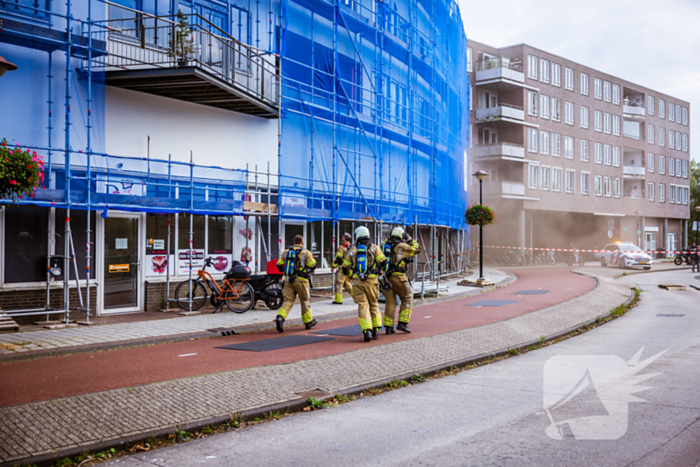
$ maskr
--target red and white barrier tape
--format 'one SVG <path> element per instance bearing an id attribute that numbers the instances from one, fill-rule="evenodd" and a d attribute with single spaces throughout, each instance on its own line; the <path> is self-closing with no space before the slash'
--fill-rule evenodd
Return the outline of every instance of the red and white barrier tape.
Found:
<path id="1" fill-rule="evenodd" d="M 564 252 L 578 252 L 601 253 L 610 250 L 600 250 L 578 249 L 567 249 L 545 248 L 516 247 L 503 246 L 484 246 L 484 248 L 504 249 L 515 250 L 545 251 Z M 641 250 L 645 253 L 668 254 L 692 254 L 696 252 L 690 251 L 657 251 L 649 252 L 651 251 Z"/>

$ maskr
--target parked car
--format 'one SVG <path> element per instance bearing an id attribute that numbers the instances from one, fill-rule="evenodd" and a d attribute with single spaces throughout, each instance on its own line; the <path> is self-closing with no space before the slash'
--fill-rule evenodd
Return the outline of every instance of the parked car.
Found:
<path id="1" fill-rule="evenodd" d="M 604 251 L 594 254 L 595 258 L 600 260 L 601 266 L 605 267 L 607 265 L 631 268 L 638 266 L 642 267 L 646 270 L 651 269 L 652 263 L 652 257 L 633 243 L 613 243 L 605 246 Z"/>

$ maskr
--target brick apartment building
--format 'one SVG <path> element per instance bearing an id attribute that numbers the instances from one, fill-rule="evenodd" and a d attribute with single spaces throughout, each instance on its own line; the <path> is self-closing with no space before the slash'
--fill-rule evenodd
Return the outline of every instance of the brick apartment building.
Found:
<path id="1" fill-rule="evenodd" d="M 498 224 L 485 232 L 485 245 L 564 248 L 572 243 L 578 248 L 596 248 L 614 241 L 632 242 L 648 250 L 673 250 L 686 246 L 689 212 L 689 103 L 523 44 L 496 49 L 470 40 L 468 52 L 471 92 L 471 138 L 472 172 L 481 169 L 491 174 L 484 182 L 484 202 L 496 209 Z M 478 200 L 478 182 L 472 182 L 471 199 Z"/>

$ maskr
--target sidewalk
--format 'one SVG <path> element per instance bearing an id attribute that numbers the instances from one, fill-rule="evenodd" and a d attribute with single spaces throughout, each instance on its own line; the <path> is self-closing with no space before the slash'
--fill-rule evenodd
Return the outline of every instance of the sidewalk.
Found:
<path id="1" fill-rule="evenodd" d="M 390 343 L 328 356 L 282 364 L 231 371 L 26 404 L 0 408 L 0 437 L 5 441 L 0 447 L 0 462 L 34 462 L 43 457 L 59 457 L 97 447 L 102 448 L 143 437 L 227 420 L 232 413 L 258 412 L 286 404 L 304 403 L 305 398 L 302 393 L 318 389 L 331 393 L 339 393 L 446 366 L 528 343 L 569 330 L 608 314 L 611 309 L 631 298 L 630 283 L 597 276 L 598 286 L 591 291 L 562 303 L 506 320 L 453 332 Z"/>
<path id="2" fill-rule="evenodd" d="M 247 326 L 272 327 L 277 311 L 262 308 L 239 314 L 228 312 L 190 316 L 181 316 L 165 319 L 83 327 L 0 334 L 0 363 L 6 357 L 19 353 L 43 351 L 101 344 L 124 344 L 130 341 L 140 342 L 162 338 L 181 336 L 188 338 L 214 336 L 209 330 L 216 328 L 241 328 Z M 347 296 L 343 305 L 332 305 L 330 300 L 314 302 L 311 307 L 315 318 L 328 317 L 356 312 L 358 306 Z M 448 286 L 448 292 L 440 294 L 440 297 L 475 294 L 481 293 L 492 288 L 485 289 L 457 286 L 458 279 L 440 284 Z M 509 274 L 493 269 L 486 269 L 485 273 L 488 278 L 498 285 L 509 279 Z M 298 315 L 299 306 L 297 302 L 290 315 L 293 321 Z M 423 303 L 417 298 L 416 305 Z"/>

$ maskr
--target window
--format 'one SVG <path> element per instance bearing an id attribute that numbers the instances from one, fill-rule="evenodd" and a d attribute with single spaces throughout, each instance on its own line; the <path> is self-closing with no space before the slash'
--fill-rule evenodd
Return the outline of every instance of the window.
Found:
<path id="1" fill-rule="evenodd" d="M 658 162 L 659 174 L 663 175 L 666 174 L 665 156 L 659 154 L 658 158 Z"/>
<path id="2" fill-rule="evenodd" d="M 575 189 L 575 170 L 566 169 L 565 182 L 565 192 L 568 193 L 574 193 Z"/>
<path id="3" fill-rule="evenodd" d="M 620 167 L 621 162 L 621 158 L 620 157 L 621 151 L 620 147 L 615 146 L 615 147 L 611 148 L 613 149 L 613 166 L 616 167 Z"/>
<path id="4" fill-rule="evenodd" d="M 671 176 L 675 176 L 675 159 L 673 158 L 668 158 L 668 174 Z"/>
<path id="5" fill-rule="evenodd" d="M 473 70 L 473 66 L 472 68 L 473 60 L 473 49 L 469 47 L 467 49 L 467 70 L 470 74 Z"/>
<path id="6" fill-rule="evenodd" d="M 666 199 L 666 185 L 664 184 L 659 184 L 659 202 L 664 203 L 665 203 Z"/>
<path id="7" fill-rule="evenodd" d="M 669 130 L 668 135 L 668 147 L 671 149 L 675 149 L 675 133 L 673 130 Z"/>
<path id="8" fill-rule="evenodd" d="M 680 178 L 681 176 L 682 178 L 682 162 L 680 159 L 676 159 L 676 176 Z"/>
<path id="9" fill-rule="evenodd" d="M 529 115 L 533 116 L 537 116 L 538 114 L 538 107 L 539 103 L 538 94 L 533 92 L 528 92 L 528 111 Z"/>
<path id="10" fill-rule="evenodd" d="M 604 131 L 607 135 L 612 133 L 612 118 L 611 114 L 606 112 L 605 114 L 604 112 Z"/>
<path id="11" fill-rule="evenodd" d="M 621 90 L 620 86 L 614 83 L 612 91 L 612 98 L 613 104 L 618 105 L 620 104 L 620 100 Z"/>
<path id="12" fill-rule="evenodd" d="M 658 131 L 659 131 L 658 138 L 658 142 L 659 146 L 664 147 L 665 145 L 665 129 L 660 127 Z"/>
<path id="13" fill-rule="evenodd" d="M 545 131 L 540 131 L 540 153 L 543 154 L 548 155 L 549 153 L 549 133 Z"/>
<path id="14" fill-rule="evenodd" d="M 581 162 L 589 162 L 589 142 L 586 140 L 581 140 L 580 143 L 580 158 Z"/>
<path id="15" fill-rule="evenodd" d="M 621 132 L 621 119 L 619 115 L 614 115 L 613 118 L 613 135 L 618 136 L 620 136 Z"/>
<path id="16" fill-rule="evenodd" d="M 469 109 L 470 111 L 473 110 L 474 94 L 474 89 L 473 85 L 470 84 L 469 87 Z"/>
<path id="17" fill-rule="evenodd" d="M 589 127 L 589 111 L 588 107 L 582 106 L 580 112 L 581 117 L 581 121 L 580 124 L 581 128 L 588 129 Z"/>
<path id="18" fill-rule="evenodd" d="M 550 118 L 550 106 L 549 97 L 544 95 L 540 95 L 540 106 L 541 112 L 540 114 L 541 118 L 548 119 Z"/>
<path id="19" fill-rule="evenodd" d="M 540 189 L 543 190 L 549 190 L 550 188 L 550 167 L 542 166 L 540 168 Z"/>
<path id="20" fill-rule="evenodd" d="M 583 195 L 589 195 L 590 179 L 590 173 L 588 172 L 581 172 L 580 190 L 580 194 Z"/>
<path id="21" fill-rule="evenodd" d="M 566 101 L 565 106 L 565 123 L 570 125 L 574 125 L 574 104 Z"/>
<path id="22" fill-rule="evenodd" d="M 689 174 L 689 161 L 685 160 L 682 163 L 682 177 L 686 179 L 688 178 Z"/>
<path id="23" fill-rule="evenodd" d="M 648 200 L 650 201 L 654 201 L 655 199 L 654 187 L 654 183 L 650 182 L 647 185 Z"/>
<path id="24" fill-rule="evenodd" d="M 648 114 L 653 116 L 655 113 L 655 100 L 654 96 L 648 96 L 647 108 Z"/>
<path id="25" fill-rule="evenodd" d="M 603 96 L 602 87 L 602 80 L 598 78 L 594 78 L 594 95 L 595 99 L 601 100 Z"/>
<path id="26" fill-rule="evenodd" d="M 682 149 L 684 152 L 688 152 L 688 135 L 686 134 L 682 134 Z"/>
<path id="27" fill-rule="evenodd" d="M 208 216 L 208 255 L 213 257 L 222 256 L 226 257 L 229 261 L 232 261 L 233 255 L 233 241 L 234 219 L 230 216 Z"/>
<path id="28" fill-rule="evenodd" d="M 653 173 L 654 173 L 655 169 L 654 160 L 654 154 L 648 154 L 647 159 L 647 166 L 648 172 Z"/>
<path id="29" fill-rule="evenodd" d="M 614 179 L 613 188 L 613 196 L 616 198 L 620 198 L 621 194 L 621 180 L 620 178 L 616 178 Z"/>
<path id="30" fill-rule="evenodd" d="M 538 131 L 535 129 L 530 128 L 528 132 L 528 151 L 530 152 L 537 153 L 538 151 Z"/>
<path id="31" fill-rule="evenodd" d="M 548 60 L 540 59 L 540 81 L 544 83 L 549 83 L 550 81 L 550 70 L 549 66 L 550 64 Z"/>
<path id="32" fill-rule="evenodd" d="M 538 185 L 538 173 L 539 167 L 533 164 L 529 164 L 528 169 L 528 189 L 537 189 Z"/>
<path id="33" fill-rule="evenodd" d="M 568 159 L 574 159 L 574 138 L 569 136 L 565 136 L 565 157 Z"/>
<path id="34" fill-rule="evenodd" d="M 6 272 L 5 283 L 41 282 L 46 280 L 47 230 L 50 210 L 42 207 L 14 205 L 5 206 L 5 255 L 4 259 Z M 62 238 L 63 232 L 59 232 Z"/>
<path id="35" fill-rule="evenodd" d="M 603 151 L 602 147 L 602 143 L 594 143 L 594 158 L 595 156 L 594 162 L 597 164 L 602 164 L 603 162 L 603 157 L 602 153 Z"/>
<path id="36" fill-rule="evenodd" d="M 553 98 L 551 99 L 552 103 L 552 120 L 554 121 L 561 122 L 561 100 L 557 98 Z"/>
<path id="37" fill-rule="evenodd" d="M 690 191 L 689 187 L 684 187 L 683 190 L 684 190 L 683 199 L 683 204 L 688 205 L 689 203 L 689 191 Z"/>
<path id="38" fill-rule="evenodd" d="M 595 181 L 595 196 L 602 196 L 603 194 L 603 188 L 602 183 L 603 185 L 603 180 L 601 175 L 596 175 L 594 179 Z"/>
<path id="39" fill-rule="evenodd" d="M 676 193 L 676 186 L 674 185 L 669 185 L 669 203 L 675 203 Z"/>
<path id="40" fill-rule="evenodd" d="M 663 99 L 659 99 L 659 118 L 665 119 L 665 102 Z"/>
<path id="41" fill-rule="evenodd" d="M 655 130 L 654 125 L 649 124 L 648 127 L 647 136 L 649 145 L 650 144 L 654 144 L 655 142 Z"/>
<path id="42" fill-rule="evenodd" d="M 604 131 L 603 130 L 603 112 L 598 110 L 596 110 L 594 115 L 595 115 L 594 121 L 595 127 L 595 131 L 600 132 Z"/>
<path id="43" fill-rule="evenodd" d="M 559 192 L 561 191 L 561 187 L 562 169 L 560 168 L 552 168 L 552 177 L 551 190 L 554 191 Z"/>
<path id="44" fill-rule="evenodd" d="M 675 120 L 675 106 L 673 103 L 669 102 L 668 105 L 668 120 L 672 122 L 676 121 Z"/>
<path id="45" fill-rule="evenodd" d="M 676 104 L 675 109 L 676 123 L 681 123 L 681 106 Z"/>
<path id="46" fill-rule="evenodd" d="M 675 144 L 676 150 L 680 151 L 682 148 L 682 135 L 680 132 L 676 132 L 676 140 Z"/>
<path id="47" fill-rule="evenodd" d="M 580 77 L 581 83 L 580 90 L 582 95 L 584 95 L 588 96 L 589 94 L 589 75 L 584 73 L 581 73 Z"/>
<path id="48" fill-rule="evenodd" d="M 688 124 L 689 115 L 689 111 L 687 107 L 683 107 L 682 112 L 682 124 L 687 126 Z"/>
<path id="49" fill-rule="evenodd" d="M 612 165 L 612 149 L 610 145 L 605 144 L 604 147 L 604 165 L 608 165 L 608 166 Z"/>
<path id="50" fill-rule="evenodd" d="M 551 136 L 552 148 L 552 155 L 555 156 L 560 157 L 561 155 L 561 135 L 559 134 L 552 134 Z"/>
<path id="51" fill-rule="evenodd" d="M 612 98 L 612 85 L 609 81 L 604 81 L 603 86 L 604 97 L 603 98 L 605 102 L 611 102 Z"/>
<path id="52" fill-rule="evenodd" d="M 612 197 L 612 178 L 609 176 L 605 176 L 604 179 L 604 196 L 607 197 Z"/>
<path id="53" fill-rule="evenodd" d="M 561 85 L 561 65 L 556 63 L 552 63 L 552 85 L 555 86 L 560 87 Z"/>
<path id="54" fill-rule="evenodd" d="M 529 54 L 528 59 L 528 77 L 532 79 L 537 80 L 538 78 L 538 57 Z"/>
<path id="55" fill-rule="evenodd" d="M 570 91 L 574 91 L 574 70 L 570 68 L 566 67 L 565 70 L 565 89 L 569 90 Z"/>

